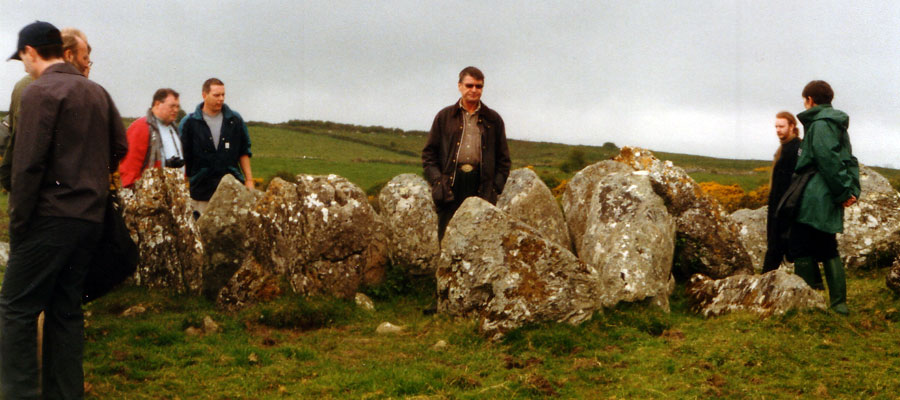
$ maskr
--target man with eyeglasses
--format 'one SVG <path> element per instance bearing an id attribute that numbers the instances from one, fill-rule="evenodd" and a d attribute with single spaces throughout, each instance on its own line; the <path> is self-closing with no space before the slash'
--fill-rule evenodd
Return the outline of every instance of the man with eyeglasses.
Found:
<path id="1" fill-rule="evenodd" d="M 126 133 L 128 140 L 128 152 L 119 165 L 119 171 L 123 187 L 130 188 L 147 167 L 157 167 L 178 168 L 184 173 L 184 161 L 180 138 L 175 124 L 180 108 L 179 93 L 169 88 L 161 88 L 154 93 L 151 106 L 146 115 L 134 121 L 128 128 Z"/>
<path id="2" fill-rule="evenodd" d="M 10 255 L 0 291 L 0 399 L 82 398 L 84 390 L 83 357 L 84 342 L 82 300 L 83 284 L 93 250 L 100 242 L 109 186 L 110 166 L 115 166 L 127 150 L 127 142 L 120 115 L 106 90 L 88 79 L 74 66 L 63 61 L 63 42 L 59 30 L 49 23 L 37 21 L 20 30 L 16 51 L 9 59 L 21 60 L 26 70 L 35 80 L 22 94 L 12 169 L 12 188 L 9 198 Z M 43 311 L 46 316 L 44 325 L 42 371 L 38 371 L 36 331 L 38 315 Z"/>
<path id="3" fill-rule="evenodd" d="M 89 77 L 90 69 L 93 63 L 90 59 L 91 47 L 88 43 L 86 36 L 83 32 L 77 29 L 69 27 L 61 30 L 61 34 L 63 41 L 63 59 L 68 63 L 76 67 L 85 77 Z"/>
<path id="4" fill-rule="evenodd" d="M 505 132 L 504 122 L 499 114 L 481 102 L 485 75 L 477 68 L 469 65 L 459 73 L 458 89 L 462 97 L 457 102 L 441 110 L 434 119 L 422 156 L 425 179 L 431 184 L 432 196 L 438 211 L 439 222 L 438 237 L 442 238 L 447 225 L 455 212 L 467 197 L 477 196 L 495 204 L 504 187 L 510 172 L 511 162 Z"/>

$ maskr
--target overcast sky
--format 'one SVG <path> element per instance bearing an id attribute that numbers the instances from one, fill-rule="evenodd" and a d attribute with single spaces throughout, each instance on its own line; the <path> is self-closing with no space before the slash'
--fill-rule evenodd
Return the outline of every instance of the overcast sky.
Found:
<path id="1" fill-rule="evenodd" d="M 6 58 L 14 52 L 19 29 L 37 19 L 84 30 L 93 48 L 91 78 L 109 91 L 124 116 L 143 116 L 157 87 L 171 87 L 182 93 L 182 107 L 191 112 L 200 101 L 201 82 L 212 75 L 226 82 L 226 102 L 248 120 L 280 122 L 292 119 L 311 119 L 427 131 L 437 110 L 458 100 L 457 73 L 467 65 L 479 66 L 487 77 L 482 101 L 502 114 L 509 138 L 595 145 L 611 142 L 665 151 L 732 158 L 770 159 L 775 150 L 774 115 L 781 110 L 802 112 L 801 88 L 813 78 L 830 82 L 836 93 L 833 105 L 849 114 L 853 150 L 862 164 L 900 167 L 900 96 L 900 1 L 554 1 L 200 1 L 84 1 L 0 0 L 0 53 Z M 0 62 L 0 109 L 5 109 L 13 85 L 24 73 L 20 61 Z"/>

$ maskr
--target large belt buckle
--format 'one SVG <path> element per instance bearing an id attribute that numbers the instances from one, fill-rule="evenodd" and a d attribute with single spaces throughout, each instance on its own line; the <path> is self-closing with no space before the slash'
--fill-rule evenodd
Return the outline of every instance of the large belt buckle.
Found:
<path id="1" fill-rule="evenodd" d="M 474 166 L 470 164 L 463 164 L 460 168 L 460 170 L 466 173 L 468 173 L 474 170 Z"/>

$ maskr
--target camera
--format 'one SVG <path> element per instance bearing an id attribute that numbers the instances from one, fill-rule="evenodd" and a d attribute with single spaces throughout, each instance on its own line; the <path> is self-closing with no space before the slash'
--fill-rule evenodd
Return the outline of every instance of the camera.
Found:
<path id="1" fill-rule="evenodd" d="M 174 156 L 165 160 L 165 167 L 172 168 L 180 168 L 184 166 L 185 164 L 184 160 L 180 157 L 176 156 Z"/>

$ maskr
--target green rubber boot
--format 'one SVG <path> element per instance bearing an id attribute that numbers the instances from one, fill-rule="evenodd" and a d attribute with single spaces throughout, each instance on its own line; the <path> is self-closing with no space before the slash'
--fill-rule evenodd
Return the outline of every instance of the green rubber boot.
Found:
<path id="1" fill-rule="evenodd" d="M 824 262 L 825 277 L 827 282 L 831 309 L 838 314 L 848 315 L 849 311 L 846 302 L 846 280 L 844 268 L 840 257 L 835 257 Z"/>
<path id="2" fill-rule="evenodd" d="M 794 268 L 795 274 L 799 276 L 811 287 L 818 290 L 824 290 L 824 285 L 821 273 L 817 264 L 812 257 L 799 257 L 794 262 Z"/>

